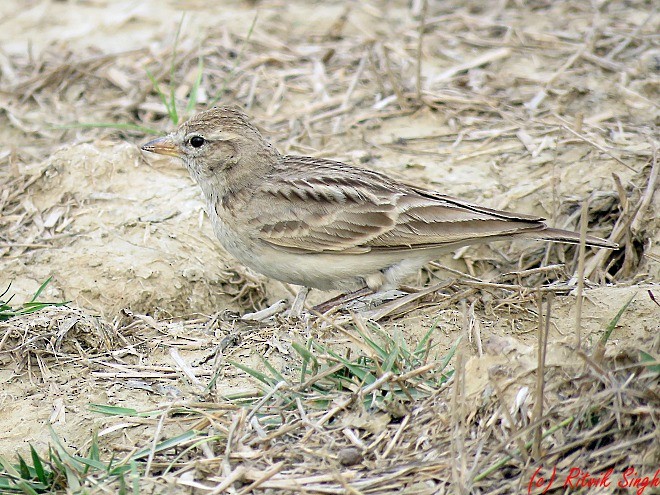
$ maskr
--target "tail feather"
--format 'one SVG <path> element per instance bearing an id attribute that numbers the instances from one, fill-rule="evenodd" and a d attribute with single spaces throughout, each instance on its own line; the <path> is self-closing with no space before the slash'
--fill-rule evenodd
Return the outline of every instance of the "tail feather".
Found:
<path id="1" fill-rule="evenodd" d="M 548 227 L 529 236 L 537 239 L 558 242 L 574 244 L 580 244 L 580 234 L 576 232 Z M 589 246 L 605 248 L 614 250 L 619 248 L 618 244 L 595 236 L 587 235 L 585 239 L 586 245 Z"/>

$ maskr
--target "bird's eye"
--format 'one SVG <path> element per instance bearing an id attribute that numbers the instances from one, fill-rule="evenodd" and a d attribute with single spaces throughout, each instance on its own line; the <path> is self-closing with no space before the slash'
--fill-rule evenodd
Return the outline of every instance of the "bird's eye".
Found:
<path id="1" fill-rule="evenodd" d="M 203 137 L 199 136 L 193 136 L 190 140 L 189 142 L 192 147 L 197 148 L 198 148 L 204 145 L 206 141 Z"/>

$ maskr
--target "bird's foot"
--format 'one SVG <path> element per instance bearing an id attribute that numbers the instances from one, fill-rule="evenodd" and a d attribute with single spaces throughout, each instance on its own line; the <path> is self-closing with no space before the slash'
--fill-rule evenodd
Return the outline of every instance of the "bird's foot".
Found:
<path id="1" fill-rule="evenodd" d="M 276 315 L 283 313 L 287 319 L 298 319 L 302 317 L 305 309 L 304 306 L 306 299 L 310 289 L 306 287 L 302 287 L 298 292 L 293 303 L 292 302 L 291 308 L 287 310 L 287 303 L 281 299 L 267 308 L 251 313 L 247 313 L 242 316 L 241 319 L 247 321 L 264 321 Z"/>
<path id="2" fill-rule="evenodd" d="M 317 305 L 311 309 L 315 312 L 322 313 L 322 314 L 327 312 L 334 308 L 345 305 L 350 302 L 373 293 L 373 291 L 367 287 L 351 292 L 342 294 Z"/>
<path id="3" fill-rule="evenodd" d="M 400 298 L 407 295 L 408 292 L 396 289 L 391 289 L 393 290 L 381 291 L 365 295 L 358 299 L 352 300 L 345 304 L 346 309 L 357 312 L 362 312 L 372 310 L 381 306 L 389 302 Z"/>

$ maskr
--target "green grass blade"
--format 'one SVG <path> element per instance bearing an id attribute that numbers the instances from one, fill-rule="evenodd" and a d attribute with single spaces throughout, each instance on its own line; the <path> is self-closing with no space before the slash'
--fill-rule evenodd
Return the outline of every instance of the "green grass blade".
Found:
<path id="1" fill-rule="evenodd" d="M 169 105 L 168 97 L 162 91 L 159 84 L 151 72 L 147 68 L 145 70 L 156 92 L 164 105 L 169 116 L 171 117 L 171 111 Z"/>
<path id="2" fill-rule="evenodd" d="M 138 411 L 133 408 L 114 406 L 92 403 L 89 404 L 90 411 L 99 413 L 111 416 L 129 416 L 138 417 L 139 415 Z"/>
<path id="3" fill-rule="evenodd" d="M 362 338 L 365 342 L 379 357 L 383 361 L 387 358 L 389 354 L 384 348 L 377 344 L 375 340 L 370 337 L 363 332 L 355 325 L 354 328 Z M 381 334 L 381 336 L 391 343 L 393 343 L 390 337 L 386 334 Z M 372 330 L 377 330 L 377 329 L 372 327 Z"/>
<path id="4" fill-rule="evenodd" d="M 292 346 L 295 351 L 305 360 L 311 361 L 315 361 L 317 359 L 307 346 L 304 346 L 296 342 L 292 342 Z"/>
<path id="5" fill-rule="evenodd" d="M 7 472 L 8 475 L 14 478 L 20 478 L 20 474 L 19 473 L 15 468 L 4 456 L 0 455 L 0 468 Z"/>
<path id="6" fill-rule="evenodd" d="M 30 483 L 23 481 L 20 482 L 16 484 L 17 489 L 18 488 L 24 493 L 30 495 L 38 495 L 39 492 L 36 491 Z"/>
<path id="7" fill-rule="evenodd" d="M 178 113 L 176 108 L 175 93 L 174 87 L 172 85 L 170 93 L 170 103 L 168 107 L 170 120 L 176 127 L 179 123 L 179 118 Z"/>
<path id="8" fill-rule="evenodd" d="M 51 464 L 55 464 L 57 472 L 64 474 L 67 472 L 67 468 L 62 461 L 56 451 L 53 451 L 52 447 L 49 447 L 49 454 L 48 458 Z"/>
<path id="9" fill-rule="evenodd" d="M 32 445 L 30 445 L 30 450 L 34 469 L 36 476 L 39 481 L 45 485 L 48 483 L 48 478 L 44 469 L 43 464 L 38 454 Z"/>
<path id="10" fill-rule="evenodd" d="M 133 408 L 106 405 L 102 404 L 90 403 L 89 405 L 90 411 L 111 416 L 125 416 L 145 418 L 161 415 L 163 411 L 153 410 L 140 412 Z"/>
<path id="11" fill-rule="evenodd" d="M 118 495 L 127 495 L 128 491 L 127 490 L 127 486 L 126 481 L 123 475 L 119 475 L 117 479 L 117 482 L 119 486 L 117 491 Z"/>
<path id="12" fill-rule="evenodd" d="M 238 368 L 247 373 L 259 381 L 265 384 L 270 387 L 274 386 L 276 383 L 269 377 L 263 373 L 260 372 L 249 367 L 233 361 L 228 361 L 228 363 Z"/>
<path id="13" fill-rule="evenodd" d="M 180 446 L 189 440 L 195 438 L 201 434 L 193 430 L 188 430 L 182 434 L 163 441 L 157 444 L 154 450 L 156 453 Z M 130 458 L 135 461 L 150 454 L 152 450 L 151 448 L 146 448 L 139 451 Z"/>
<path id="14" fill-rule="evenodd" d="M 38 289 L 32 297 L 30 301 L 24 303 L 19 307 L 14 308 L 9 305 L 9 302 L 13 299 L 14 295 L 10 296 L 7 301 L 0 301 L 0 321 L 5 321 L 16 316 L 29 314 L 40 310 L 51 305 L 56 307 L 65 305 L 69 302 L 51 302 L 35 301 L 43 291 L 48 283 L 51 281 L 52 277 L 49 277 Z M 10 284 L 7 289 L 1 294 L 4 296 L 12 285 Z"/>
<path id="15" fill-rule="evenodd" d="M 376 379 L 375 375 L 363 366 L 347 360 L 329 349 L 325 349 L 314 341 L 313 345 L 318 348 L 322 352 L 324 352 L 333 357 L 344 365 L 346 369 L 356 377 L 357 377 L 361 384 L 372 384 Z"/>
<path id="16" fill-rule="evenodd" d="M 209 393 L 214 387 L 220 375 L 221 371 L 219 368 L 212 376 L 204 390 Z"/>
<path id="17" fill-rule="evenodd" d="M 52 279 L 52 276 L 49 277 L 44 281 L 35 293 L 31 300 L 28 302 L 33 303 L 34 303 L 39 296 L 44 290 L 48 284 Z"/>
<path id="18" fill-rule="evenodd" d="M 100 450 L 98 444 L 98 433 L 96 430 L 93 435 L 92 441 L 90 447 L 88 455 L 90 459 L 92 459 L 96 461 L 100 461 Z M 111 466 L 111 463 L 108 465 Z"/>
<path id="19" fill-rule="evenodd" d="M 108 466 L 106 466 L 106 471 L 109 476 L 123 476 L 127 473 L 130 472 L 130 467 L 131 466 L 123 464 L 125 465 L 119 465 L 111 468 Z"/>
<path id="20" fill-rule="evenodd" d="M 0 493 L 14 493 L 16 489 L 16 482 L 8 480 L 8 476 L 0 473 Z"/>
<path id="21" fill-rule="evenodd" d="M 64 471 L 68 474 L 72 467 L 77 472 L 81 472 L 83 469 L 83 465 L 76 460 L 67 450 L 57 435 L 55 431 L 52 427 L 52 425 L 48 425 L 48 430 L 49 428 L 51 438 L 53 441 L 54 447 L 58 457 L 63 462 L 65 466 Z M 70 464 L 70 467 L 66 466 L 67 463 Z"/>
<path id="22" fill-rule="evenodd" d="M 283 382 L 288 383 L 281 373 L 264 358 L 261 355 L 260 358 L 263 363 L 268 369 L 271 372 L 272 376 L 278 381 L 275 383 Z"/>
<path id="23" fill-rule="evenodd" d="M 183 12 L 176 31 L 173 47 L 171 63 L 170 64 L 170 85 L 168 112 L 172 123 L 176 126 L 179 122 L 179 118 L 176 106 L 175 93 L 175 87 L 174 83 L 175 79 L 176 61 L 178 46 L 183 23 L 185 18 L 185 12 Z"/>
<path id="24" fill-rule="evenodd" d="M 65 306 L 69 302 L 63 302 L 59 303 L 53 302 L 39 302 L 37 303 L 25 303 L 21 309 L 16 312 L 19 315 L 24 315 L 34 313 L 43 309 L 47 307 L 58 307 Z"/>
<path id="25" fill-rule="evenodd" d="M 426 348 L 430 339 L 432 334 L 434 333 L 437 328 L 440 319 L 438 316 L 435 320 L 430 327 L 428 331 L 424 334 L 423 338 L 419 341 L 413 353 L 419 360 L 426 354 Z"/>
<path id="26" fill-rule="evenodd" d="M 186 13 L 183 11 L 175 33 L 175 36 L 173 45 L 172 58 L 170 66 L 170 73 L 171 81 L 175 80 L 174 79 L 175 73 L 175 66 L 177 50 L 183 23 L 185 18 Z"/>
<path id="27" fill-rule="evenodd" d="M 98 471 L 107 472 L 107 465 L 100 461 L 90 458 L 79 456 L 73 456 L 73 458 L 85 466 L 84 472 L 88 472 L 88 468 L 92 468 Z"/>
<path id="28" fill-rule="evenodd" d="M 649 371 L 660 374 L 660 364 L 657 364 L 659 359 L 655 359 L 651 354 L 640 350 L 640 359 L 645 365 Z"/>
<path id="29" fill-rule="evenodd" d="M 137 464 L 134 460 L 130 460 L 130 475 L 132 479 L 132 486 L 134 495 L 139 495 L 140 492 L 139 487 L 140 476 Z"/>
<path id="30" fill-rule="evenodd" d="M 443 371 L 447 366 L 455 354 L 460 343 L 462 339 L 462 336 L 459 336 L 454 344 L 450 349 L 447 355 L 443 357 L 440 361 L 441 366 L 440 367 L 439 371 Z"/>
<path id="31" fill-rule="evenodd" d="M 399 344 L 393 341 L 394 346 L 390 349 L 389 353 L 383 361 L 382 366 L 382 370 L 385 372 L 394 371 L 395 365 L 398 361 L 400 350 Z"/>
<path id="32" fill-rule="evenodd" d="M 318 362 L 313 354 L 308 347 L 300 345 L 296 342 L 292 342 L 292 348 L 300 355 L 302 359 L 301 368 L 300 383 L 304 383 L 306 377 L 308 373 L 308 367 L 311 362 L 313 367 L 315 369 L 319 368 L 318 367 Z M 312 345 L 310 341 L 308 341 L 308 345 Z"/>
<path id="33" fill-rule="evenodd" d="M 31 472 L 27 464 L 22 457 L 23 456 L 18 455 L 20 476 L 22 479 L 29 480 L 33 477 Z"/>
<path id="34" fill-rule="evenodd" d="M 609 339 L 613 331 L 620 320 L 622 316 L 625 311 L 635 298 L 637 294 L 633 294 L 633 295 L 621 308 L 615 316 L 609 323 L 606 328 L 605 332 L 601 338 L 599 342 L 599 346 L 604 346 Z"/>
<path id="35" fill-rule="evenodd" d="M 196 78 L 191 89 L 189 99 L 186 108 L 186 113 L 189 115 L 196 106 L 197 102 L 199 88 L 201 84 L 203 75 L 203 69 L 204 65 L 202 57 L 199 57 L 198 64 L 198 70 Z"/>
<path id="36" fill-rule="evenodd" d="M 322 352 L 331 356 L 341 363 L 350 373 L 358 379 L 360 385 L 369 385 L 375 381 L 376 377 L 362 365 L 357 364 L 342 357 L 337 353 L 323 347 L 315 342 L 312 342 L 312 345 Z M 352 382 L 349 378 L 339 376 L 338 374 L 335 374 L 335 379 L 340 381 Z"/>
<path id="37" fill-rule="evenodd" d="M 50 434 L 53 441 L 55 452 L 50 455 L 50 460 L 57 465 L 60 472 L 64 474 L 68 488 L 76 494 L 81 488 L 81 474 L 85 469 L 84 465 L 71 456 L 61 442 L 51 425 L 49 425 Z"/>

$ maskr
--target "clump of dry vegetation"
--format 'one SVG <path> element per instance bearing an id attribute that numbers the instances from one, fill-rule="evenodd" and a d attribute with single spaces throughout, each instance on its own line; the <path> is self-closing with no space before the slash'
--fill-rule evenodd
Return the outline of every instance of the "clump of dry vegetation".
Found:
<path id="1" fill-rule="evenodd" d="M 573 467 L 599 475 L 612 468 L 615 483 L 629 466 L 651 478 L 660 461 L 658 290 L 659 269 L 657 124 L 658 18 L 645 1 L 578 4 L 567 1 L 483 4 L 390 1 L 386 10 L 370 3 L 234 5 L 236 24 L 213 22 L 197 30 L 194 12 L 185 17 L 161 4 L 163 18 L 182 20 L 143 45 L 117 52 L 60 40 L 34 53 L 0 52 L 0 136 L 9 144 L 0 153 L 0 266 L 17 299 L 1 296 L 0 341 L 0 426 L 0 492 L 169 492 L 195 493 L 492 493 L 543 492 L 543 484 L 530 485 L 557 469 L 556 491 Z M 276 316 L 257 323 L 239 317 L 289 297 L 288 289 L 244 270 L 221 253 L 204 220 L 198 195 L 183 171 L 166 163 L 146 165 L 134 145 L 216 102 L 241 104 L 285 152 L 344 159 L 492 206 L 544 214 L 557 227 L 579 229 L 619 242 L 624 249 L 580 254 L 579 249 L 521 242 L 462 250 L 424 268 L 405 295 L 375 308 L 340 309 L 293 322 Z M 142 20 L 139 11 L 118 21 L 117 33 Z M 66 306 L 34 306 L 42 301 L 69 302 Z"/>

